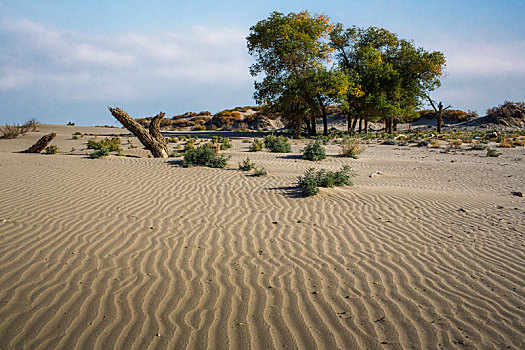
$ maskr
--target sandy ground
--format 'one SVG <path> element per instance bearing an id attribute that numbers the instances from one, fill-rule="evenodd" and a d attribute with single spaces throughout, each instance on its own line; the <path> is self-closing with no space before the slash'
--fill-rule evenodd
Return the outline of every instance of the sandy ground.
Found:
<path id="1" fill-rule="evenodd" d="M 180 158 L 153 159 L 140 147 L 131 149 L 123 137 L 124 153 L 141 157 L 115 157 L 91 160 L 83 154 L 88 135 L 72 141 L 72 132 L 108 135 L 126 130 L 42 125 L 39 131 L 14 140 L 0 140 L 0 349 L 245 349 L 254 348 L 333 349 L 485 349 L 525 349 L 525 199 L 510 194 L 514 191 L 525 192 L 525 148 L 499 149 L 503 156 L 489 159 L 483 151 L 437 149 L 369 144 L 359 160 L 340 157 L 338 145 L 327 145 L 328 159 L 311 163 L 298 157 L 306 141 L 294 141 L 291 154 L 247 153 L 249 144 L 236 137 L 227 169 L 181 168 Z M 356 171 L 355 186 L 321 190 L 317 197 L 300 198 L 295 188 L 296 180 L 308 167 L 337 169 L 346 163 Z M 17 154 L 50 130 L 59 133 L 55 142 L 65 154 Z M 247 157 L 268 170 L 269 176 L 255 178 L 237 169 L 237 162 Z M 378 169 L 384 175 L 368 177 Z"/>

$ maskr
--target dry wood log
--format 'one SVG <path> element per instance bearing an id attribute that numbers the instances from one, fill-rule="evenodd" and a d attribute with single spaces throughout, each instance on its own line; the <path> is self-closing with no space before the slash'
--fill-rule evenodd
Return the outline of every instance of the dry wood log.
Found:
<path id="1" fill-rule="evenodd" d="M 56 134 L 55 132 L 42 136 L 35 144 L 34 143 L 31 147 L 24 151 L 21 152 L 23 153 L 39 153 L 55 138 Z"/>
<path id="2" fill-rule="evenodd" d="M 154 117 L 153 118 L 149 126 L 149 132 L 158 142 L 162 144 L 166 152 L 168 152 L 168 147 L 166 142 L 164 138 L 161 133 L 160 128 L 161 120 L 165 117 L 165 113 L 161 112 Z"/>
<path id="3" fill-rule="evenodd" d="M 161 143 L 152 135 L 126 113 L 126 112 L 119 108 L 108 107 L 112 115 L 128 130 L 133 133 L 146 148 L 152 153 L 153 157 L 158 158 L 167 158 L 168 154 L 162 143 Z"/>

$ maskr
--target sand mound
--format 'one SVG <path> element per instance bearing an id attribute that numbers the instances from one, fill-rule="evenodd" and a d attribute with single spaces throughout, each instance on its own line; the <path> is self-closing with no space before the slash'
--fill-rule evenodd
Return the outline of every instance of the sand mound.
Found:
<path id="1" fill-rule="evenodd" d="M 330 348 L 453 348 L 460 345 L 471 348 L 524 348 L 525 320 L 525 206 L 523 199 L 510 195 L 510 190 L 525 191 L 522 177 L 524 165 L 523 149 L 504 149 L 501 158 L 484 158 L 480 152 L 442 153 L 438 150 L 369 144 L 360 160 L 337 157 L 339 146 L 327 145 L 328 159 L 318 164 L 297 158 L 305 142 L 293 141 L 293 154 L 247 153 L 249 145 L 234 138 L 229 169 L 182 168 L 177 160 L 117 157 L 91 160 L 81 154 L 43 155 L 12 153 L 50 130 L 56 131 L 59 148 L 81 147 L 86 140 L 71 140 L 72 128 L 44 126 L 40 133 L 32 133 L 16 140 L 0 140 L 1 181 L 0 234 L 0 349 L 116 348 L 127 349 L 209 348 Z M 297 177 L 310 167 L 336 169 L 347 163 L 357 171 L 356 186 L 322 190 L 316 198 L 297 198 L 293 189 Z M 271 173 L 258 179 L 236 169 L 237 162 L 247 157 Z M 85 128 L 86 132 L 105 134 L 106 130 Z M 383 175 L 371 178 L 367 175 L 380 168 Z"/>

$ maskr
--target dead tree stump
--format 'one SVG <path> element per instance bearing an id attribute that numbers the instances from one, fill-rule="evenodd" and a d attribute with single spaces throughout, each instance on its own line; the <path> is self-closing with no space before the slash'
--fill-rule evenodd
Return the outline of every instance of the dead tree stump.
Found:
<path id="1" fill-rule="evenodd" d="M 119 108 L 108 107 L 111 113 L 124 127 L 135 135 L 139 140 L 152 154 L 156 158 L 168 158 L 167 147 L 164 143 L 159 141 L 157 137 L 163 138 L 160 132 L 160 120 L 164 117 L 164 113 L 159 113 L 154 119 L 158 117 L 158 130 L 154 130 L 153 133 L 158 136 L 153 135 L 145 129 L 125 112 Z"/>
<path id="2" fill-rule="evenodd" d="M 39 153 L 55 138 L 56 134 L 55 132 L 45 135 L 39 139 L 36 143 L 26 150 L 21 152 L 22 153 Z"/>

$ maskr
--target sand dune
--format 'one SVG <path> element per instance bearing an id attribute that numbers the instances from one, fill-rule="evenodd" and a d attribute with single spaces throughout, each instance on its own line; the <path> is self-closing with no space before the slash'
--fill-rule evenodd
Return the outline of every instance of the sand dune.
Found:
<path id="1" fill-rule="evenodd" d="M 293 348 L 298 349 L 525 348 L 525 202 L 510 191 L 524 191 L 525 149 L 505 149 L 501 158 L 486 158 L 481 150 L 447 153 L 433 149 L 370 144 L 359 160 L 338 157 L 338 145 L 326 146 L 330 158 L 316 164 L 297 157 L 305 141 L 294 141 L 292 155 L 247 152 L 248 145 L 235 138 L 228 169 L 181 168 L 177 159 L 150 159 L 142 148 L 123 151 L 144 158 L 112 157 L 93 160 L 83 156 L 84 151 L 55 155 L 13 153 L 27 147 L 49 129 L 58 132 L 56 143 L 63 150 L 84 148 L 86 139 L 71 140 L 72 131 L 107 134 L 125 131 L 90 127 L 41 126 L 42 131 L 14 140 L 0 140 L 0 349 L 111 349 L 204 349 Z M 322 190 L 315 198 L 298 198 L 294 187 L 297 177 L 309 167 L 337 169 L 347 163 L 357 171 L 356 186 Z M 258 178 L 237 170 L 237 162 L 247 157 L 268 170 L 269 176 Z M 381 169 L 384 175 L 371 178 L 367 175 Z"/>

